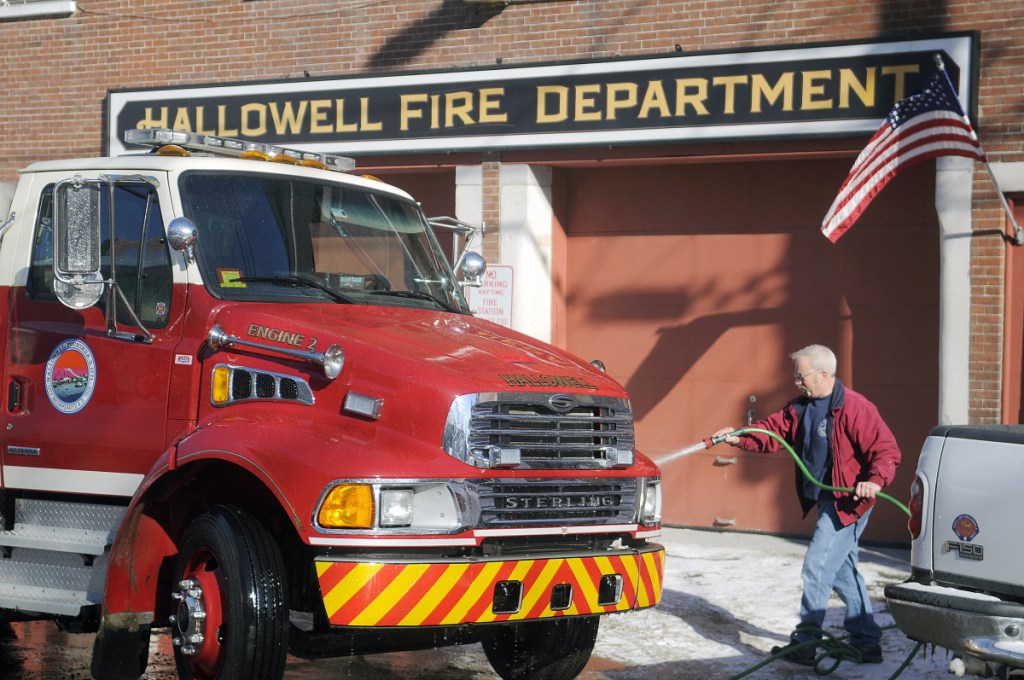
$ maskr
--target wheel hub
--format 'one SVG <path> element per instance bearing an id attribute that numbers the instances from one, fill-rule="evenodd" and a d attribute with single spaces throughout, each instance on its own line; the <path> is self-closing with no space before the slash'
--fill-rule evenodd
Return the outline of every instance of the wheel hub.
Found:
<path id="1" fill-rule="evenodd" d="M 207 616 L 203 600 L 203 589 L 195 579 L 184 579 L 178 583 L 177 588 L 170 594 L 176 605 L 176 613 L 169 616 L 169 620 L 172 625 L 174 633 L 172 640 L 173 644 L 184 655 L 195 655 L 205 639 L 204 633 L 205 623 Z"/>

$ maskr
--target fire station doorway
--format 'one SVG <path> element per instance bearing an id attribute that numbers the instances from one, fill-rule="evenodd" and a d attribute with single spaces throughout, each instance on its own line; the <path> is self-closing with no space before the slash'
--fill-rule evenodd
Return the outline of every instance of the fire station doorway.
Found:
<path id="1" fill-rule="evenodd" d="M 656 460 L 701 440 L 722 426 L 741 427 L 783 406 L 796 392 L 789 353 L 810 343 L 828 344 L 838 355 L 840 380 L 874 401 L 899 441 L 904 456 L 896 482 L 886 490 L 906 501 L 921 445 L 938 412 L 939 245 L 934 203 L 935 164 L 926 163 L 902 173 L 878 196 L 857 224 L 835 245 L 821 235 L 819 225 L 851 163 L 850 157 L 749 160 L 745 161 L 562 168 L 554 173 L 554 201 L 564 237 L 564 291 L 566 349 L 588 360 L 599 358 L 632 395 L 639 448 Z M 813 531 L 813 518 L 802 519 L 794 492 L 794 467 L 788 454 L 751 454 L 723 445 L 663 465 L 666 504 L 663 517 L 667 525 L 806 535 Z M 884 542 L 907 542 L 906 517 L 883 502 L 874 513 L 867 538 Z"/>

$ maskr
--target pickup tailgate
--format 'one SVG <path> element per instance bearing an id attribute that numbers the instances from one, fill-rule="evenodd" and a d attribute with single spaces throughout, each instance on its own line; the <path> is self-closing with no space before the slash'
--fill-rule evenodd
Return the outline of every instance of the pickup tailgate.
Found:
<path id="1" fill-rule="evenodd" d="M 921 534 L 911 543 L 912 577 L 908 582 L 889 585 L 884 589 L 888 607 L 898 626 L 912 639 L 945 647 L 957 653 L 1014 668 L 1024 668 L 1024 587 L 1020 569 L 1024 555 L 1024 539 L 1019 530 L 1024 511 L 1024 426 L 964 426 L 935 428 L 925 442 L 917 469 L 917 483 L 921 489 Z"/>
<path id="2" fill-rule="evenodd" d="M 1024 427 L 964 427 L 948 429 L 943 445 L 936 479 L 931 480 L 931 561 L 934 581 L 947 585 L 966 586 L 999 593 L 1024 594 L 1019 567 L 1024 561 L 1024 538 L 1021 534 L 1021 524 L 1024 519 Z M 927 551 L 930 546 L 919 546 Z"/>

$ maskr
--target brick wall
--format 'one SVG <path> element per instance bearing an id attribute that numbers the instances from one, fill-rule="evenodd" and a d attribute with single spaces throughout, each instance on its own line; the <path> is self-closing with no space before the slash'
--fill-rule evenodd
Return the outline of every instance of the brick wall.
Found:
<path id="1" fill-rule="evenodd" d="M 873 3 L 844 0 L 769 1 L 707 0 L 700 2 L 660 0 L 514 0 L 506 7 L 492 8 L 451 0 L 80 0 L 74 17 L 0 22 L 0 44 L 4 45 L 3 106 L 0 110 L 0 181 L 13 181 L 17 169 L 35 160 L 98 154 L 102 149 L 106 92 L 110 89 L 345 75 L 664 53 L 679 49 L 689 52 L 972 30 L 981 33 L 980 84 L 977 128 L 991 160 L 1023 162 L 1024 154 L 1024 41 L 1019 40 L 1024 10 L 1019 0 L 879 0 Z M 971 421 L 990 422 L 999 419 L 1002 325 L 1002 279 L 1004 246 L 997 236 L 981 236 L 974 240 L 971 381 Z M 975 181 L 975 230 L 987 232 L 1005 225 L 987 175 L 979 164 Z M 488 224 L 497 225 L 496 203 L 489 201 Z M 499 236 L 492 232 L 486 251 Z"/>

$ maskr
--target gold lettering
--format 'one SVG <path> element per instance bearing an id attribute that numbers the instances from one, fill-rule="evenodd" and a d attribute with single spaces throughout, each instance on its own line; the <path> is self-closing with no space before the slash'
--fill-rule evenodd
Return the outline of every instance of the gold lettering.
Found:
<path id="1" fill-rule="evenodd" d="M 831 71 L 825 70 L 819 70 L 815 71 L 807 71 L 802 73 L 802 93 L 801 110 L 814 110 L 831 109 L 833 104 L 832 100 L 827 98 L 823 99 L 814 99 L 824 94 L 825 85 L 821 84 L 816 84 L 820 81 L 826 81 L 830 80 L 832 75 Z"/>
<path id="2" fill-rule="evenodd" d="M 218 131 L 211 129 L 204 129 L 204 106 L 196 106 L 196 129 L 193 131 L 199 134 L 212 135 L 216 135 Z"/>
<path id="3" fill-rule="evenodd" d="M 473 97 L 472 93 L 463 91 L 464 92 L 451 92 L 445 94 L 445 127 L 450 128 L 455 126 L 455 119 L 458 118 L 463 125 L 471 125 L 475 122 L 472 116 L 473 108 Z"/>
<path id="4" fill-rule="evenodd" d="M 589 84 L 576 87 L 575 106 L 575 112 L 574 116 L 576 121 L 599 121 L 603 118 L 597 104 L 596 99 L 601 90 L 601 84 Z"/>
<path id="5" fill-rule="evenodd" d="M 369 116 L 369 105 L 370 101 L 369 97 L 360 97 L 360 107 L 361 111 L 360 120 L 361 129 L 364 131 L 379 131 L 383 129 L 383 123 L 379 121 L 370 121 Z"/>
<path id="6" fill-rule="evenodd" d="M 236 137 L 239 133 L 237 128 L 228 128 L 226 121 L 226 105 L 220 104 L 222 105 L 218 105 L 218 129 L 220 135 L 230 137 Z"/>
<path id="7" fill-rule="evenodd" d="M 330 133 L 334 131 L 333 127 L 328 121 L 328 117 L 331 104 L 330 100 L 314 100 L 310 102 L 310 132 L 314 134 Z"/>
<path id="8" fill-rule="evenodd" d="M 671 112 L 663 85 L 661 81 L 652 81 L 646 89 L 643 100 L 637 118 L 644 119 L 648 118 L 651 110 L 655 109 L 660 117 L 667 117 L 671 116 Z"/>
<path id="9" fill-rule="evenodd" d="M 302 122 L 305 117 L 308 102 L 304 100 L 299 103 L 297 112 L 294 110 L 292 102 L 285 102 L 279 111 L 278 102 L 270 102 L 269 106 L 275 132 L 280 135 L 285 134 L 289 132 L 293 134 L 301 132 Z"/>
<path id="10" fill-rule="evenodd" d="M 568 88 L 564 86 L 541 86 L 537 88 L 537 109 L 536 120 L 538 124 L 563 122 L 568 120 Z M 556 103 L 554 111 L 550 113 L 548 107 L 549 95 L 553 95 Z"/>
<path id="11" fill-rule="evenodd" d="M 187 108 L 178 108 L 176 111 L 173 126 L 175 130 L 193 131 Z"/>
<path id="12" fill-rule="evenodd" d="M 501 112 L 501 98 L 504 94 L 504 88 L 497 87 L 495 88 L 484 88 L 479 91 L 480 98 L 479 115 L 479 123 L 504 123 L 508 121 L 508 117 L 507 113 Z"/>
<path id="13" fill-rule="evenodd" d="M 359 125 L 355 123 L 349 123 L 345 121 L 345 99 L 335 99 L 335 130 L 338 132 L 353 133 L 359 131 Z"/>
<path id="14" fill-rule="evenodd" d="M 254 103 L 246 103 L 241 108 L 241 115 L 242 135 L 256 137 L 265 135 L 267 132 L 267 109 L 266 105 Z M 250 123 L 250 117 L 255 117 L 255 123 Z"/>
<path id="15" fill-rule="evenodd" d="M 160 118 L 154 118 L 152 108 L 146 106 L 145 111 L 145 118 L 137 122 L 136 127 L 139 129 L 160 128 L 164 128 L 168 127 L 168 107 L 160 107 Z"/>
<path id="16" fill-rule="evenodd" d="M 774 86 L 769 86 L 766 78 L 761 74 L 752 74 L 752 94 L 751 111 L 757 113 L 762 112 L 762 98 L 770 106 L 775 104 L 781 97 L 783 98 L 782 111 L 793 111 L 793 96 L 794 72 L 788 72 L 781 75 Z"/>
<path id="17" fill-rule="evenodd" d="M 440 95 L 436 94 L 431 95 L 431 120 L 430 129 L 437 129 L 440 124 Z"/>
<path id="18" fill-rule="evenodd" d="M 748 81 L 748 76 L 744 75 L 738 75 L 736 76 L 721 76 L 713 78 L 712 83 L 715 86 L 724 86 L 725 90 L 725 97 L 724 114 L 735 114 L 735 91 L 737 85 L 745 85 Z"/>
<path id="19" fill-rule="evenodd" d="M 891 75 L 895 77 L 894 84 L 894 103 L 906 96 L 906 75 L 912 73 L 918 73 L 919 69 L 917 65 L 908 65 L 904 66 L 883 66 L 881 72 L 883 76 Z"/>
<path id="20" fill-rule="evenodd" d="M 608 85 L 607 103 L 606 105 L 608 113 L 607 118 L 610 120 L 616 120 L 619 109 L 636 108 L 638 100 L 638 87 L 636 83 L 614 83 Z"/>
<path id="21" fill-rule="evenodd" d="M 868 67 L 866 74 L 866 83 L 861 83 L 851 69 L 845 68 L 839 70 L 840 81 L 839 108 L 847 110 L 850 106 L 850 94 L 853 90 L 864 106 L 870 107 L 874 105 L 876 88 L 876 71 L 875 67 Z"/>
<path id="22" fill-rule="evenodd" d="M 699 115 L 710 115 L 706 107 L 708 80 L 703 78 L 676 79 L 676 110 L 675 115 L 681 117 L 686 115 L 685 110 L 687 105 L 692 106 L 695 113 Z M 686 94 L 690 89 L 695 90 L 695 94 Z"/>
<path id="23" fill-rule="evenodd" d="M 407 131 L 410 129 L 410 121 L 414 119 L 422 120 L 423 116 L 423 111 L 419 108 L 412 108 L 412 105 L 428 102 L 428 95 L 424 94 L 403 94 L 400 98 L 400 130 Z"/>

